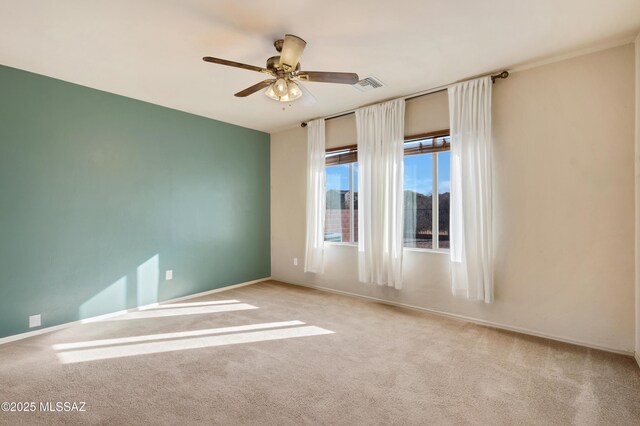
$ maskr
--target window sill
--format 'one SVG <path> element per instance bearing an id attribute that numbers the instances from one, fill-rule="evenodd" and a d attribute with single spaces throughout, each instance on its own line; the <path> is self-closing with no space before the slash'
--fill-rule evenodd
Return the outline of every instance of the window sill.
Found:
<path id="1" fill-rule="evenodd" d="M 448 255 L 451 251 L 447 249 L 427 249 L 423 248 L 403 247 L 403 251 L 419 252 L 426 253 L 443 254 Z M 334 246 L 357 247 L 359 243 L 345 242 L 341 242 L 325 241 L 324 244 L 327 245 Z"/>
<path id="2" fill-rule="evenodd" d="M 406 251 L 417 252 L 433 253 L 438 254 L 449 254 L 451 250 L 445 249 L 431 249 L 421 248 L 406 247 L 402 248 Z"/>

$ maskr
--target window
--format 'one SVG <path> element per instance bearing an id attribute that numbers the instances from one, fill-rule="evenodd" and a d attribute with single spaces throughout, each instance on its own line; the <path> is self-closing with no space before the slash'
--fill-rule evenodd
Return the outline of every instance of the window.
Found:
<path id="1" fill-rule="evenodd" d="M 413 248 L 436 249 L 449 249 L 450 151 L 450 139 L 447 131 L 441 131 L 410 139 L 405 142 L 404 179 L 404 246 Z"/>
<path id="2" fill-rule="evenodd" d="M 325 225 L 325 241 L 338 242 L 357 242 L 358 182 L 358 166 L 355 146 L 327 152 L 326 159 L 326 202 Z"/>
<path id="3" fill-rule="evenodd" d="M 449 130 L 409 138 L 404 143 L 404 246 L 411 248 L 436 249 L 449 249 L 450 151 Z M 326 190 L 325 241 L 349 243 L 358 242 L 358 174 L 357 149 L 356 145 L 337 149 L 328 150 L 326 156 Z"/>

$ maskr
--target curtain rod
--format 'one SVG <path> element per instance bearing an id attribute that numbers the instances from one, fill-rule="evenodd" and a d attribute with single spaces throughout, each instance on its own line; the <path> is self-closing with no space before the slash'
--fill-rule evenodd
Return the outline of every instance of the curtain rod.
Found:
<path id="1" fill-rule="evenodd" d="M 402 97 L 397 98 L 395 99 L 400 99 L 409 100 L 428 95 L 444 91 L 452 84 L 447 85 L 434 88 Z M 325 120 L 329 120 L 341 117 L 355 113 L 356 109 L 346 111 L 325 117 Z M 505 70 L 497 74 L 491 76 L 492 84 L 498 79 L 505 79 L 509 76 L 509 72 Z M 307 122 L 302 122 L 300 127 L 307 127 Z M 468 81 L 467 79 L 462 81 Z"/>

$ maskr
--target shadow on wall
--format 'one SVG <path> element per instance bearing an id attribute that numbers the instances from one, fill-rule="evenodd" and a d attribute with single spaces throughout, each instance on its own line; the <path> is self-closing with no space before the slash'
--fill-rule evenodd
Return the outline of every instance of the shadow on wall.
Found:
<path id="1" fill-rule="evenodd" d="M 81 320 L 93 317 L 127 310 L 128 281 L 125 275 L 89 299 L 80 306 L 78 315 Z M 138 307 L 153 304 L 159 302 L 159 279 L 160 275 L 159 266 L 159 254 L 156 254 L 137 267 L 136 276 L 136 301 L 133 307 Z"/>

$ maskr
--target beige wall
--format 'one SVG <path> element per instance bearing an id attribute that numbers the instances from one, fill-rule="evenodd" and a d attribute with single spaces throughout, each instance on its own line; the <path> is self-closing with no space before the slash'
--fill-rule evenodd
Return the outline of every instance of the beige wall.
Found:
<path id="1" fill-rule="evenodd" d="M 405 113 L 405 135 L 413 135 L 447 129 L 449 128 L 448 107 L 448 94 L 444 91 L 407 101 Z M 326 121 L 325 137 L 326 139 L 326 148 L 333 148 L 357 144 L 355 113 Z M 306 132 L 296 132 L 302 134 L 305 139 Z"/>
<path id="2" fill-rule="evenodd" d="M 448 254 L 405 250 L 404 287 L 400 290 L 361 284 L 357 279 L 357 251 L 355 246 L 327 244 L 325 274 L 305 274 L 302 268 L 304 253 L 306 130 L 299 128 L 271 135 L 272 277 L 286 282 L 317 286 L 369 296 L 489 322 L 510 328 L 614 350 L 633 352 L 634 343 L 634 47 L 631 44 L 515 73 L 494 86 L 494 128 L 495 142 L 494 179 L 496 258 L 495 303 L 489 305 L 453 297 L 450 290 Z M 446 92 L 408 101 L 406 109 L 406 134 L 448 128 Z M 352 115 L 328 122 L 328 145 L 355 144 L 355 126 Z M 300 259 L 297 267 L 292 265 L 294 256 Z"/>

